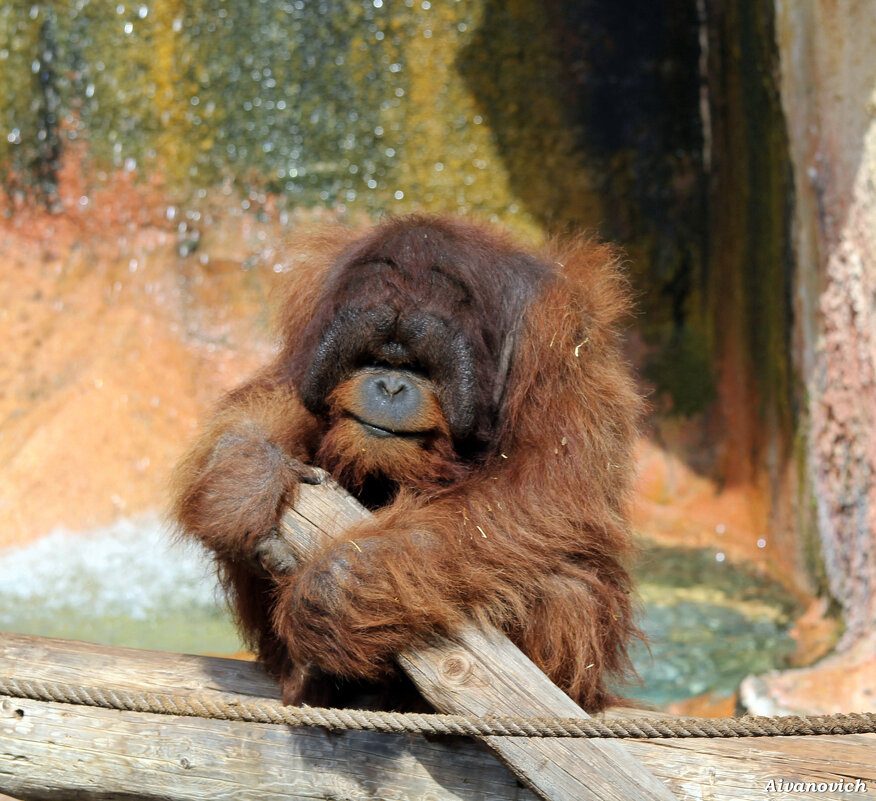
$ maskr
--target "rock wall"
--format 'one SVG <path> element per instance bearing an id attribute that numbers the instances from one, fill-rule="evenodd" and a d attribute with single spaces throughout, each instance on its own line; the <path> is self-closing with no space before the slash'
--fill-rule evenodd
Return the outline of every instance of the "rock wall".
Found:
<path id="1" fill-rule="evenodd" d="M 841 605 L 846 626 L 845 645 L 872 630 L 876 616 L 876 59 L 876 18 L 869 2 L 815 0 L 805 3 L 777 0 L 776 11 L 782 102 L 786 118 L 795 185 L 794 240 L 796 259 L 794 294 L 794 357 L 804 386 L 802 431 L 805 435 L 808 496 L 815 509 L 828 588 Z"/>

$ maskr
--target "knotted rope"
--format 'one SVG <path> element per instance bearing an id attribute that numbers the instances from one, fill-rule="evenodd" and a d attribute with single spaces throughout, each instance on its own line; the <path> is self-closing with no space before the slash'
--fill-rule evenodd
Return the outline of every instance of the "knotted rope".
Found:
<path id="1" fill-rule="evenodd" d="M 0 696 L 56 702 L 118 710 L 301 727 L 320 727 L 332 730 L 363 730 L 385 732 L 480 736 L 604 738 L 704 738 L 860 734 L 876 732 L 876 713 L 861 713 L 780 717 L 750 716 L 720 719 L 647 717 L 602 721 L 597 719 L 517 717 L 502 716 L 477 718 L 460 715 L 379 712 L 375 711 L 285 706 L 274 700 L 229 699 L 196 693 L 186 695 L 109 689 L 10 677 L 0 677 Z"/>

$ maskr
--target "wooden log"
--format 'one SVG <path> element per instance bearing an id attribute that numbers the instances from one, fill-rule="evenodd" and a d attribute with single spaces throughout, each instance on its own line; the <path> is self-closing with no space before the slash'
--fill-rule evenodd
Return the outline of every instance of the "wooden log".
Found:
<path id="1" fill-rule="evenodd" d="M 353 732 L 330 734 L 317 730 L 125 712 L 9 698 L 0 700 L 0 792 L 28 801 L 105 801 L 111 798 L 186 801 L 308 801 L 343 798 L 352 801 L 450 801 L 536 801 L 536 797 L 484 749 L 466 738 L 434 738 L 430 743 L 418 736 Z M 804 782 L 863 782 L 871 795 L 876 786 L 876 735 L 719 739 L 624 740 L 623 745 L 682 799 L 765 801 L 779 797 L 793 801 L 812 801 L 816 798 L 857 799 L 869 797 L 866 792 L 850 790 L 825 794 L 804 789 Z M 217 698 L 279 698 L 279 690 L 256 663 L 211 657 L 191 656 L 0 633 L 0 675 L 136 691 L 210 695 Z M 793 784 L 786 792 L 769 792 L 769 781 Z M 643 714 L 639 711 L 611 710 L 605 718 Z"/>
<path id="2" fill-rule="evenodd" d="M 0 699 L 0 791 L 28 801 L 54 800 L 101 801 L 112 798 L 188 801 L 310 801 L 328 799 L 413 801 L 417 799 L 497 801 L 504 799 L 537 800 L 499 763 L 466 737 L 428 743 L 423 737 L 355 732 L 329 734 L 321 730 L 136 713 L 18 699 Z M 14 635 L 0 635 L 0 675 L 133 690 L 178 693 L 198 692 L 224 699 L 262 697 L 279 699 L 278 688 L 256 663 L 211 657 L 199 657 Z"/>
<path id="3" fill-rule="evenodd" d="M 483 629 L 471 623 L 452 640 L 436 637 L 430 645 L 398 655 L 398 663 L 413 681 L 422 695 L 440 712 L 481 715 L 515 715 L 541 717 L 587 717 L 586 713 L 547 678 L 543 672 L 497 629 Z M 674 795 L 632 756 L 619 741 L 605 740 L 483 737 L 483 741 L 520 780 L 546 801 L 652 801 L 674 799 Z M 285 512 L 279 530 L 300 562 L 306 562 L 330 542 L 343 537 L 348 528 L 370 517 L 370 513 L 326 474 L 319 485 L 302 485 L 295 506 Z"/>

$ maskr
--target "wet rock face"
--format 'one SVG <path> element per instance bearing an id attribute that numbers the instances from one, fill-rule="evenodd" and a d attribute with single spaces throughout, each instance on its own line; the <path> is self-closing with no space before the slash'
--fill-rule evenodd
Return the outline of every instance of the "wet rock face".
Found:
<path id="1" fill-rule="evenodd" d="M 0 328 L 8 345 L 0 362 L 0 507 L 5 511 L 0 546 L 34 539 L 60 527 L 78 531 L 107 523 L 119 517 L 164 508 L 166 477 L 208 406 L 265 357 L 269 347 L 264 299 L 283 257 L 265 251 L 263 226 L 250 219 L 243 225 L 209 226 L 200 257 L 182 258 L 176 253 L 177 223 L 167 219 L 165 204 L 140 189 L 121 184 L 106 203 L 97 192 L 86 210 L 62 216 L 27 209 L 0 223 Z"/>
<path id="2" fill-rule="evenodd" d="M 876 127 L 872 112 L 872 93 L 876 77 L 876 65 L 865 55 L 870 51 L 876 23 L 863 9 L 849 8 L 836 15 L 829 3 L 819 2 L 801 7 L 779 3 L 778 24 L 783 109 L 787 119 L 796 190 L 794 244 L 799 260 L 795 286 L 797 358 L 806 392 L 805 405 L 811 422 L 806 445 L 806 474 L 810 495 L 805 502 L 815 508 L 819 544 L 830 593 L 841 603 L 847 631 L 841 646 L 846 647 L 862 637 L 873 641 L 876 615 L 876 405 L 876 336 L 872 322 L 876 308 L 876 249 L 872 234 L 876 221 Z"/>
<path id="3" fill-rule="evenodd" d="M 328 205 L 369 213 L 428 209 L 497 215 L 532 231 L 534 217 L 511 193 L 505 160 L 459 67 L 462 52 L 475 41 L 487 3 L 292 2 L 254 4 L 243 0 L 209 0 L 195 5 L 146 1 L 124 4 L 38 4 L 14 0 L 0 24 L 0 63 L 7 78 L 0 90 L 0 175 L 17 199 L 31 198 L 57 210 L 64 163 L 82 142 L 88 142 L 88 158 L 103 169 L 145 176 L 161 175 L 164 183 L 186 192 L 241 181 L 250 189 L 285 198 L 290 207 Z M 530 81 L 546 97 L 556 82 L 558 64 L 544 55 L 556 50 L 550 20 L 537 4 L 522 3 L 502 30 L 487 32 L 511 56 L 502 60 L 501 75 L 521 91 Z M 542 153 L 557 153 L 556 139 L 564 136 L 555 99 L 527 109 L 526 139 Z M 535 177 L 539 158 L 528 158 L 521 167 Z M 533 54 L 522 60 L 514 49 L 521 40 Z M 483 70 L 483 59 L 475 56 L 473 69 Z"/>

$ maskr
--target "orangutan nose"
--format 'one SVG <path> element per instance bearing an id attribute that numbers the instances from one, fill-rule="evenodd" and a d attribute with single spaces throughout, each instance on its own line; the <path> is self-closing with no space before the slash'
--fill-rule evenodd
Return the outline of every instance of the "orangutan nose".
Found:
<path id="1" fill-rule="evenodd" d="M 409 386 L 408 381 L 397 375 L 390 375 L 377 378 L 377 388 L 381 390 L 386 394 L 390 396 L 395 396 L 407 390 Z"/>
<path id="2" fill-rule="evenodd" d="M 361 408 L 363 420 L 393 431 L 403 431 L 410 430 L 417 415 L 421 410 L 423 399 L 422 390 L 414 380 L 402 371 L 388 370 L 374 373 L 365 377 L 360 387 Z"/>

